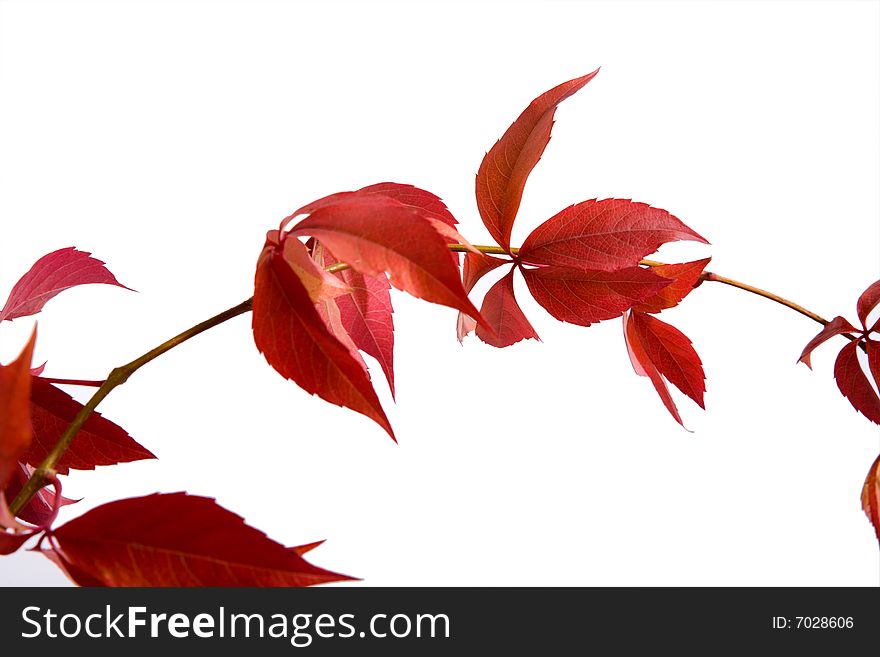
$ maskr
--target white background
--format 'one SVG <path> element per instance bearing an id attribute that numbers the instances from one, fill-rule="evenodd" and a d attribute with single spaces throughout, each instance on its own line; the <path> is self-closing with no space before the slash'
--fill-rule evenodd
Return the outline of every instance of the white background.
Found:
<path id="1" fill-rule="evenodd" d="M 670 210 L 713 243 L 677 246 L 661 256 L 692 259 L 712 254 L 711 270 L 773 290 L 828 316 L 854 316 L 856 296 L 878 276 L 880 15 L 877 2 L 527 3 L 5 2 L 0 12 L 0 295 L 47 251 L 73 245 L 92 252 L 138 294 L 101 285 L 64 293 L 39 316 L 38 358 L 50 376 L 98 378 L 174 334 L 248 297 L 263 235 L 293 208 L 326 194 L 386 180 L 416 184 L 442 196 L 475 244 L 488 241 L 473 200 L 474 175 L 483 155 L 534 95 L 601 66 L 600 75 L 559 109 L 553 139 L 527 186 L 513 241 L 569 203 L 595 197 L 628 197 Z M 100 407 L 161 459 L 70 476 L 64 492 L 85 500 L 64 512 L 66 519 L 118 497 L 182 490 L 212 496 L 285 545 L 328 539 L 312 558 L 320 565 L 364 578 L 364 585 L 864 585 L 880 583 L 877 542 L 858 502 L 863 479 L 878 450 L 878 431 L 839 397 L 830 372 L 839 340 L 816 353 L 813 373 L 794 361 L 818 325 L 773 303 L 709 283 L 664 317 L 692 337 L 708 372 L 707 412 L 678 396 L 689 434 L 670 419 L 647 380 L 633 375 L 617 320 L 586 329 L 558 323 L 522 295 L 520 301 L 543 339 L 497 351 L 473 339 L 457 344 L 454 312 L 394 293 L 398 398 L 393 406 L 377 365 L 373 377 L 400 441 L 398 446 L 366 418 L 310 397 L 275 374 L 253 347 L 249 316 L 238 318 L 147 366 Z M 0 584 L 57 584 L 66 581 L 37 554 L 0 558 Z M 33 323 L 25 319 L 0 326 L 0 360 L 17 355 Z"/>

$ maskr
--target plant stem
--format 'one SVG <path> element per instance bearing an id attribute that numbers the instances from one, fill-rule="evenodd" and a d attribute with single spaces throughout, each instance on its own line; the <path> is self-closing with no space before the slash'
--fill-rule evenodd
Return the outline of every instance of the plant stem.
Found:
<path id="1" fill-rule="evenodd" d="M 85 380 L 75 379 L 69 379 L 49 377 L 40 376 L 39 378 L 45 382 L 60 385 L 67 385 L 98 388 L 106 382 L 104 381 Z"/>
<path id="2" fill-rule="evenodd" d="M 53 448 L 32 475 L 10 505 L 10 509 L 13 515 L 17 515 L 38 491 L 56 475 L 54 469 L 68 448 L 79 429 L 83 426 L 97 406 L 112 390 L 126 382 L 133 373 L 148 363 L 193 337 L 250 310 L 252 306 L 252 298 L 243 302 L 188 329 L 127 364 L 112 370 L 107 378 L 80 411 L 58 440 Z"/>
<path id="3" fill-rule="evenodd" d="M 126 382 L 133 373 L 148 363 L 193 337 L 252 309 L 252 298 L 245 301 L 186 330 L 127 364 L 112 370 L 104 382 L 95 382 L 60 379 L 47 379 L 52 382 L 76 385 L 99 385 L 98 389 L 71 422 L 48 455 L 34 472 L 10 505 L 11 514 L 17 515 L 37 492 L 55 477 L 54 469 L 63 456 L 77 433 L 100 403 L 112 390 Z M 705 271 L 701 276 L 701 280 L 722 283 L 765 298 L 789 308 L 823 325 L 827 324 L 827 320 L 795 303 L 762 289 Z M 474 245 L 476 249 L 485 254 L 500 255 L 517 255 L 519 248 L 512 248 L 509 252 L 498 246 Z M 334 273 L 351 268 L 347 263 L 336 263 L 325 268 L 329 272 Z M 453 243 L 449 248 L 452 252 L 468 252 L 469 247 Z M 651 267 L 661 266 L 665 263 L 643 259 L 640 264 Z"/>

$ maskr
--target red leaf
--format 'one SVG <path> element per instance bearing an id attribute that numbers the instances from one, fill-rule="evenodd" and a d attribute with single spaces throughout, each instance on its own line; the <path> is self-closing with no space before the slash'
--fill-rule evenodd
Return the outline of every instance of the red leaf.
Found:
<path id="1" fill-rule="evenodd" d="M 355 191 L 350 191 L 335 193 L 316 200 L 300 208 L 283 220 L 280 227 L 282 231 L 297 216 L 310 214 L 320 209 L 326 208 L 341 202 L 352 202 L 360 198 L 374 196 L 382 196 L 393 200 L 403 205 L 419 211 L 420 215 L 454 227 L 457 221 L 440 198 L 431 193 L 411 185 L 397 183 L 385 182 L 368 186 Z"/>
<path id="2" fill-rule="evenodd" d="M 494 330 L 494 334 L 487 331 L 481 325 L 476 328 L 476 335 L 486 343 L 499 348 L 509 346 L 521 340 L 531 338 L 540 340 L 538 335 L 530 324 L 517 303 L 514 295 L 513 278 L 515 269 L 511 271 L 493 285 L 487 293 L 482 304 L 481 312 Z"/>
<path id="3" fill-rule="evenodd" d="M 848 399 L 855 409 L 872 422 L 880 424 L 880 399 L 872 387 L 859 362 L 857 349 L 859 344 L 855 341 L 851 341 L 840 352 L 836 360 L 834 370 L 835 379 L 842 394 Z"/>
<path id="4" fill-rule="evenodd" d="M 797 362 L 802 362 L 812 369 L 811 360 L 811 354 L 817 347 L 831 338 L 838 335 L 857 331 L 847 320 L 840 316 L 837 316 L 826 324 L 820 332 L 807 344 Z"/>
<path id="5" fill-rule="evenodd" d="M 28 504 L 16 516 L 23 521 L 41 527 L 48 526 L 55 516 L 56 492 L 49 486 L 43 486 L 31 499 Z M 31 476 L 32 469 L 23 463 L 19 463 L 15 476 L 11 481 L 4 492 L 8 500 L 14 499 Z M 80 501 L 57 495 L 57 502 L 59 506 L 65 506 Z"/>
<path id="6" fill-rule="evenodd" d="M 77 434 L 55 469 L 60 474 L 67 474 L 70 469 L 91 470 L 98 466 L 156 458 L 151 452 L 132 439 L 126 431 L 97 412 L 93 412 Z M 71 423 L 83 406 L 63 391 L 38 377 L 32 379 L 30 410 L 34 435 L 30 448 L 22 458 L 29 465 L 38 466 L 51 450 L 67 427 Z"/>
<path id="7" fill-rule="evenodd" d="M 130 289 L 118 282 L 102 261 L 90 257 L 91 253 L 78 251 L 73 246 L 52 252 L 40 258 L 24 276 L 14 286 L 4 307 L 0 312 L 0 322 L 38 313 L 50 299 L 65 290 L 79 285 L 95 283 L 108 284 Z"/>
<path id="8" fill-rule="evenodd" d="M 520 205 L 524 187 L 529 174 L 538 162 L 550 138 L 554 115 L 558 104 L 582 88 L 598 73 L 598 69 L 591 73 L 564 83 L 546 92 L 534 100 L 513 123 L 484 157 L 476 177 L 476 199 L 481 218 L 492 236 L 505 250 L 509 250 L 511 230 Z"/>
<path id="9" fill-rule="evenodd" d="M 36 337 L 36 328 L 33 329 L 30 339 L 17 359 L 8 365 L 4 366 L 0 365 L 0 492 L 4 489 L 17 470 L 19 459 L 27 451 L 32 439 L 32 430 L 28 400 L 31 393 L 31 377 L 30 369 Z"/>
<path id="10" fill-rule="evenodd" d="M 8 532 L 0 525 L 0 555 L 8 555 L 15 552 L 30 538 L 35 534 L 32 533 L 14 533 Z"/>
<path id="11" fill-rule="evenodd" d="M 526 239 L 519 253 L 521 260 L 531 263 L 611 271 L 637 265 L 642 258 L 656 251 L 663 243 L 679 240 L 707 241 L 674 216 L 663 210 L 625 199 L 606 199 L 600 201 L 593 199 L 568 207 L 536 228 Z"/>
<path id="12" fill-rule="evenodd" d="M 874 527 L 879 542 L 880 540 L 880 456 L 878 456 L 869 471 L 864 484 L 861 497 L 862 507 L 865 513 Z"/>
<path id="13" fill-rule="evenodd" d="M 460 281 L 457 267 L 449 255 L 447 241 L 421 212 L 384 196 L 374 194 L 357 196 L 316 210 L 290 230 L 290 235 L 310 235 L 322 242 L 333 254 L 359 271 L 376 277 L 388 271 L 391 284 L 417 297 L 460 310 L 479 320 L 477 310 L 468 299 Z"/>
<path id="14" fill-rule="evenodd" d="M 870 373 L 875 383 L 880 387 L 880 342 L 866 338 L 865 343 Z"/>
<path id="15" fill-rule="evenodd" d="M 866 289 L 859 298 L 857 304 L 857 313 L 863 328 L 867 328 L 866 324 L 868 316 L 871 312 L 880 302 L 880 279 Z"/>
<path id="16" fill-rule="evenodd" d="M 407 206 L 421 210 L 423 214 L 447 225 L 453 227 L 458 223 L 441 199 L 432 193 L 408 184 L 386 182 L 372 185 L 357 190 L 362 193 L 370 193 L 379 194 L 393 199 Z"/>
<path id="17" fill-rule="evenodd" d="M 337 273 L 349 290 L 349 294 L 337 297 L 334 301 L 338 309 L 342 328 L 346 331 L 356 348 L 362 350 L 378 361 L 387 379 L 392 396 L 395 396 L 393 364 L 394 330 L 393 319 L 393 310 L 389 293 L 390 285 L 386 275 L 367 276 L 350 268 Z M 337 261 L 319 243 L 315 248 L 314 256 L 319 264 L 327 265 Z"/>
<path id="18" fill-rule="evenodd" d="M 71 582 L 82 587 L 102 587 L 106 586 L 105 584 L 91 575 L 83 571 L 66 561 L 64 557 L 53 549 L 43 549 L 38 551 L 58 567 Z"/>
<path id="19" fill-rule="evenodd" d="M 625 316 L 624 329 L 628 347 L 637 372 L 650 378 L 662 401 L 674 418 L 684 426 L 680 416 L 666 385 L 664 379 L 676 386 L 680 391 L 695 401 L 700 407 L 704 408 L 705 377 L 700 359 L 688 338 L 676 328 L 650 315 L 632 311 Z"/>
<path id="20" fill-rule="evenodd" d="M 394 438 L 393 432 L 364 368 L 329 330 L 313 305 L 303 284 L 273 245 L 268 241 L 258 261 L 255 279 L 255 290 L 253 302 L 253 327 L 255 343 L 270 365 L 284 377 L 292 380 L 309 393 L 316 394 L 328 402 L 355 410 L 374 420 Z"/>
<path id="21" fill-rule="evenodd" d="M 634 310 L 647 313 L 658 313 L 665 309 L 674 307 L 696 287 L 704 270 L 712 258 L 706 258 L 696 261 L 678 264 L 666 264 L 650 268 L 656 275 L 673 280 L 670 284 L 662 289 L 655 295 L 647 299 L 634 308 Z"/>
<path id="22" fill-rule="evenodd" d="M 285 239 L 282 246 L 279 240 L 279 231 L 274 230 L 267 233 L 267 243 L 281 250 L 283 258 L 301 281 L 313 303 L 318 303 L 327 299 L 331 299 L 350 292 L 347 286 L 338 278 L 329 273 L 312 259 L 305 245 L 297 239 Z"/>
<path id="23" fill-rule="evenodd" d="M 853 325 L 838 315 L 824 326 L 807 345 L 802 352 L 798 362 L 802 363 L 813 370 L 813 364 L 809 361 L 814 349 L 824 342 L 828 341 L 836 335 L 840 335 L 844 333 L 851 333 L 856 331 Z"/>
<path id="24" fill-rule="evenodd" d="M 524 269 L 523 273 L 529 289 L 536 301 L 558 320 L 583 326 L 620 316 L 625 311 L 644 300 L 652 296 L 669 284 L 669 280 L 656 275 L 650 270 L 639 267 L 630 267 L 613 272 L 609 272 L 561 267 L 543 267 L 535 269 Z"/>
<path id="25" fill-rule="evenodd" d="M 352 579 L 347 576 L 325 570 L 310 564 L 295 552 L 270 539 L 263 533 L 245 524 L 242 518 L 222 508 L 209 498 L 174 493 L 153 495 L 117 501 L 98 507 L 54 530 L 51 535 L 64 562 L 95 581 L 107 586 L 305 586 Z"/>
<path id="26" fill-rule="evenodd" d="M 648 377 L 656 390 L 666 408 L 678 423 L 684 426 L 680 415 L 663 377 L 642 344 L 639 333 L 635 329 L 632 321 L 636 313 L 625 313 L 623 321 L 624 335 L 629 355 L 634 369 L 638 375 Z"/>
<path id="27" fill-rule="evenodd" d="M 465 253 L 464 258 L 462 280 L 466 292 L 470 293 L 479 280 L 488 273 L 498 267 L 511 261 L 492 257 L 482 253 Z M 457 337 L 460 342 L 472 331 L 476 328 L 476 320 L 460 312 L 458 316 L 457 327 Z"/>

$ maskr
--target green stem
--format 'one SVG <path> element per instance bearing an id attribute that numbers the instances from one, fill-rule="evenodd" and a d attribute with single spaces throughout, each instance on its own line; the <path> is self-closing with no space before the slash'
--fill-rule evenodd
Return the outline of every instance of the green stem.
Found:
<path id="1" fill-rule="evenodd" d="M 100 403 L 113 390 L 127 381 L 129 377 L 141 367 L 193 337 L 202 333 L 252 309 L 252 298 L 188 329 L 127 364 L 113 370 L 75 417 L 58 440 L 53 448 L 29 479 L 10 505 L 11 514 L 17 515 L 40 489 L 52 480 L 55 475 L 55 469 L 77 433 Z M 824 318 L 782 297 L 749 285 L 705 271 L 700 279 L 726 284 L 773 301 L 798 312 L 823 325 L 828 323 Z M 509 252 L 498 246 L 474 245 L 476 249 L 485 254 L 500 255 L 515 255 L 520 251 L 513 247 Z M 336 263 L 327 267 L 327 271 L 333 273 L 349 269 L 350 265 L 343 263 Z M 449 248 L 452 252 L 468 252 L 470 248 L 453 243 Z M 54 380 L 59 383 L 74 383 L 86 385 L 100 383 L 68 380 Z M 653 267 L 665 264 L 656 261 L 642 260 L 640 264 Z"/>

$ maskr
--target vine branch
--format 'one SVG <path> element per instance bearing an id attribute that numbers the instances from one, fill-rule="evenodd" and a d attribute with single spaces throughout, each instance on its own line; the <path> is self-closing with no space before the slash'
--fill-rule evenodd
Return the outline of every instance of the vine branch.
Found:
<path id="1" fill-rule="evenodd" d="M 95 385 L 99 387 L 65 430 L 49 453 L 37 468 L 9 506 L 12 516 L 17 515 L 40 489 L 55 478 L 55 468 L 79 431 L 99 404 L 117 387 L 125 383 L 132 374 L 148 363 L 190 339 L 252 309 L 252 297 L 186 330 L 125 365 L 113 369 L 104 382 L 55 379 L 50 382 L 83 385 Z M 721 283 L 770 300 L 793 310 L 824 326 L 828 320 L 785 298 L 750 285 L 709 272 L 701 274 L 700 280 Z M 509 252 L 498 246 L 474 245 L 480 252 L 493 255 L 517 255 L 519 248 L 512 248 Z M 329 272 L 334 273 L 351 268 L 347 263 L 336 263 L 325 268 Z M 451 244 L 448 248 L 454 252 L 468 252 L 470 248 L 459 244 Z M 651 267 L 661 266 L 666 263 L 649 260 L 641 260 L 640 265 Z"/>

